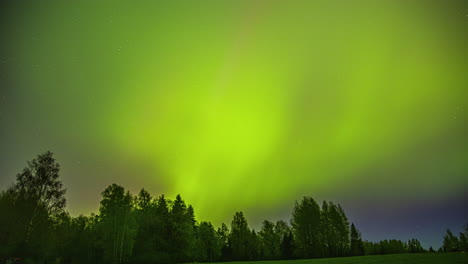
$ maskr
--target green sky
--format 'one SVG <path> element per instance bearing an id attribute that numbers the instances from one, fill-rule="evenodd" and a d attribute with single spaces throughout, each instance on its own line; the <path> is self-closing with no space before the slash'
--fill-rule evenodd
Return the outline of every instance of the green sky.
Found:
<path id="1" fill-rule="evenodd" d="M 243 210 L 254 217 L 282 217 L 302 194 L 349 204 L 360 204 L 368 198 L 393 205 L 403 201 L 434 201 L 466 196 L 468 165 L 468 10 L 466 1 L 202 1 L 80 1 L 76 2 L 44 1 L 20 4 L 12 2 L 4 5 L 1 22 L 0 131 L 0 185 L 7 186 L 25 163 L 39 153 L 51 149 L 62 165 L 63 180 L 68 189 L 68 209 L 74 214 L 96 212 L 101 191 L 114 181 L 135 192 L 143 186 L 157 196 L 164 192 L 171 197 L 179 193 L 196 208 L 197 218 L 218 221 L 229 219 L 236 210 Z"/>

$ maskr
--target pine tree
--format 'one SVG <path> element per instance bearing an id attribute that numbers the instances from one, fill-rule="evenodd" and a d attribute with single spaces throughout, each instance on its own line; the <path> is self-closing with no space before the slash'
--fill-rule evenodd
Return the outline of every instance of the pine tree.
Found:
<path id="1" fill-rule="evenodd" d="M 196 260 L 200 262 L 211 262 L 218 261 L 221 255 L 221 250 L 222 244 L 220 239 L 210 222 L 201 222 L 197 229 L 197 255 Z"/>
<path id="2" fill-rule="evenodd" d="M 183 262 L 193 261 L 193 246 L 195 245 L 194 224 L 194 218 L 193 211 L 189 205 L 188 209 L 186 205 L 179 194 L 178 194 L 173 202 L 169 215 L 170 222 L 169 223 L 169 230 L 170 238 L 169 243 L 170 247 L 170 251 L 168 251 L 172 254 L 172 258 L 176 263 Z"/>
<path id="3" fill-rule="evenodd" d="M 351 243 L 350 250 L 350 255 L 355 256 L 359 256 L 364 255 L 364 247 L 360 232 L 357 230 L 354 224 L 354 223 L 351 224 L 350 239 Z"/>
<path id="4" fill-rule="evenodd" d="M 221 261 L 230 261 L 231 259 L 231 254 L 229 244 L 229 239 L 230 233 L 228 228 L 226 224 L 222 222 L 221 227 L 218 228 L 217 233 L 218 236 L 221 243 Z"/>
<path id="5" fill-rule="evenodd" d="M 229 245 L 231 253 L 232 260 L 249 260 L 249 248 L 248 250 L 249 243 L 249 239 L 251 239 L 252 235 L 251 231 L 250 231 L 246 220 L 242 212 L 236 212 L 232 221 L 231 226 L 231 231 L 229 237 Z"/>

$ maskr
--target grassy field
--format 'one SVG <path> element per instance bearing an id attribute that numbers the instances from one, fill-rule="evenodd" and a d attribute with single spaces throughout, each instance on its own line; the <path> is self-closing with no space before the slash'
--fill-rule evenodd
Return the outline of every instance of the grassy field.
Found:
<path id="1" fill-rule="evenodd" d="M 369 256 L 338 258 L 318 259 L 299 260 L 277 261 L 263 261 L 241 262 L 232 262 L 229 264 L 246 264 L 250 263 L 255 264 L 284 264 L 282 263 L 289 264 L 357 264 L 361 263 L 368 264 L 451 264 L 455 263 L 460 264 L 468 264 L 468 253 L 451 253 L 441 254 L 435 253 L 431 254 L 427 253 L 428 254 L 403 254 L 391 255 Z"/>

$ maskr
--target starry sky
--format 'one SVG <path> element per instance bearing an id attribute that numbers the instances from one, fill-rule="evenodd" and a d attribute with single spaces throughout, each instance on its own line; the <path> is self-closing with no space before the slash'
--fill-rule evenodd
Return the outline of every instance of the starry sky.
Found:
<path id="1" fill-rule="evenodd" d="M 183 1 L 1 1 L 0 10 L 0 189 L 6 189 L 29 160 L 47 150 L 53 151 L 62 167 L 62 180 L 67 188 L 68 209 L 73 216 L 97 211 L 101 191 L 110 184 L 119 183 L 135 193 L 143 187 L 156 196 L 163 193 L 172 198 L 178 193 L 195 208 L 197 219 L 229 223 L 235 211 L 244 210 L 251 225 L 258 228 L 263 219 L 288 219 L 295 200 L 305 195 L 342 204 L 349 217 L 369 240 L 419 238 L 424 246 L 440 246 L 446 227 L 458 232 L 468 219 L 468 2 L 461 0 L 429 1 L 308 1 L 187 0 Z"/>

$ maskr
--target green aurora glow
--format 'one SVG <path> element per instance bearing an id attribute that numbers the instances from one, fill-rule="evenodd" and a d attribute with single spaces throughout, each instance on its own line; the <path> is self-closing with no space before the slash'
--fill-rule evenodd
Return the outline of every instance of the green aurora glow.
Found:
<path id="1" fill-rule="evenodd" d="M 166 193 L 171 197 L 178 193 L 196 208 L 197 218 L 217 222 L 228 219 L 237 210 L 273 211 L 277 208 L 291 207 L 294 200 L 305 194 L 323 199 L 340 201 L 358 197 L 372 197 L 377 200 L 423 199 L 432 200 L 461 195 L 466 191 L 468 166 L 468 99 L 468 22 L 466 2 L 457 1 L 155 1 L 150 3 L 85 1 L 77 3 L 40 1 L 21 7 L 11 5 L 3 11 L 3 41 L 8 27 L 8 41 L 2 44 L 3 65 L 7 68 L 2 79 L 1 119 L 2 166 L 1 185 L 6 185 L 20 168 L 38 152 L 51 149 L 63 166 L 63 180 L 68 189 L 68 209 L 75 214 L 96 211 L 100 193 L 109 183 L 116 182 L 135 191 L 143 186 L 154 194 Z"/>

